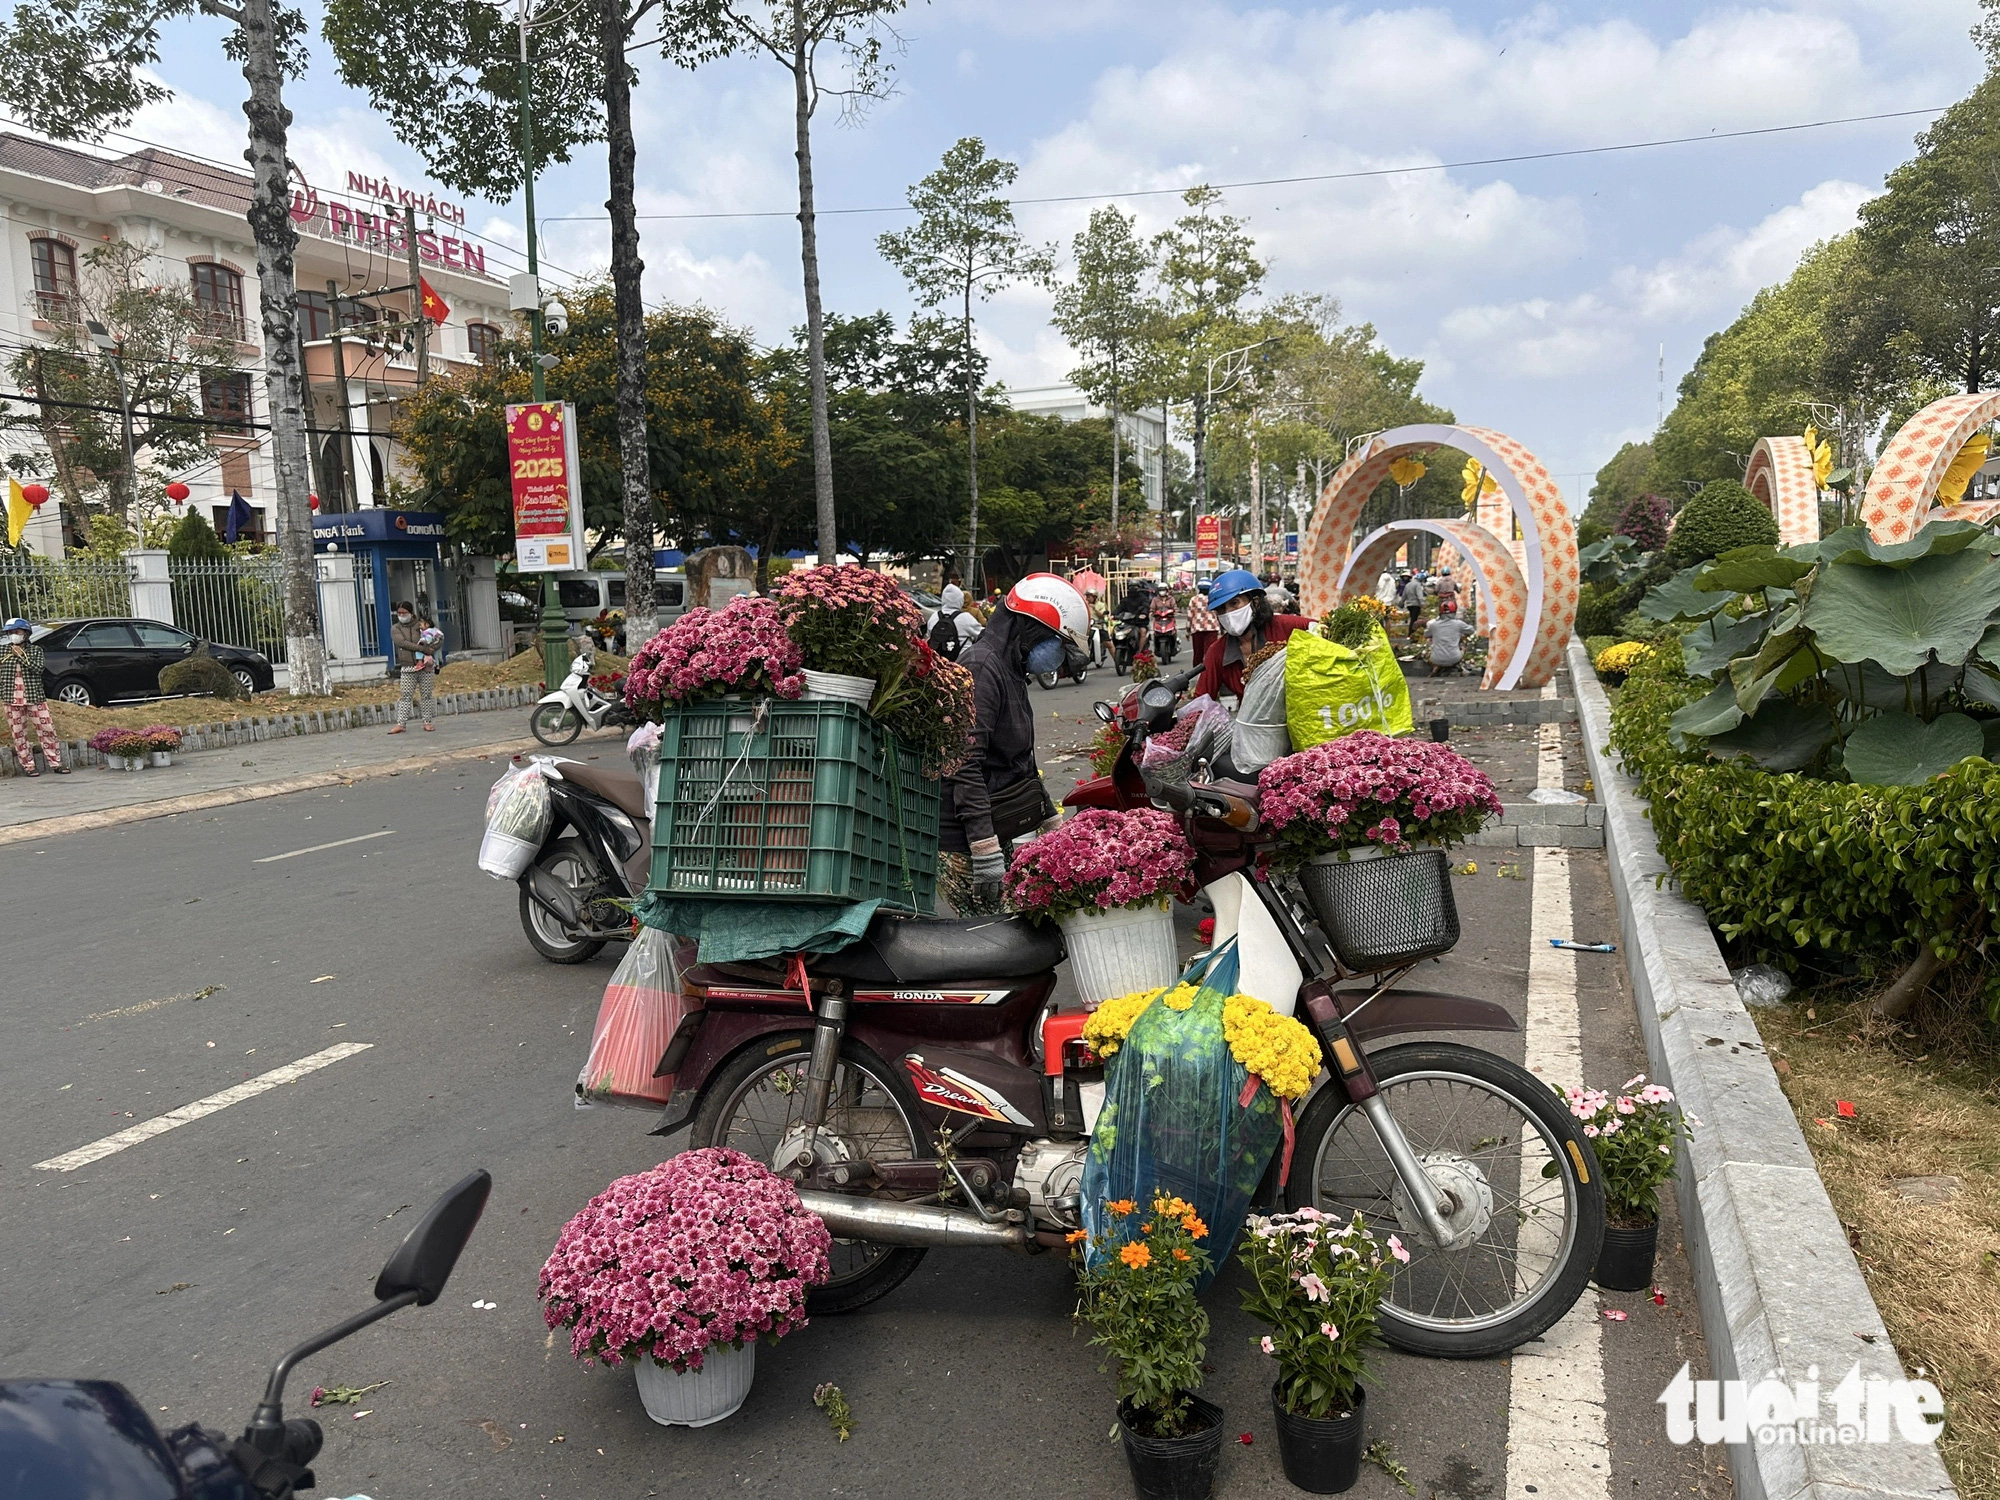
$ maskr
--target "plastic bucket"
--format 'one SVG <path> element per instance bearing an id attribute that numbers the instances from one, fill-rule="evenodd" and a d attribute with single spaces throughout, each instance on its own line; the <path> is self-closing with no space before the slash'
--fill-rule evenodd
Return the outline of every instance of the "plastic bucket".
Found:
<path id="1" fill-rule="evenodd" d="M 854 703 L 866 709 L 872 701 L 877 688 L 876 679 L 843 674 L 823 673 L 807 669 L 803 672 L 805 683 L 801 698 L 810 701 L 842 701 Z"/>
<path id="2" fill-rule="evenodd" d="M 707 1349 L 701 1369 L 683 1373 L 655 1363 L 650 1356 L 639 1356 L 633 1361 L 638 1392 L 647 1415 L 659 1425 L 701 1427 L 726 1419 L 740 1409 L 748 1397 L 754 1377 L 756 1346 L 754 1340 L 739 1350 L 723 1344 Z"/>
<path id="3" fill-rule="evenodd" d="M 1366 1392 L 1357 1386 L 1351 1411 L 1320 1420 L 1287 1412 L 1280 1399 L 1278 1384 L 1273 1384 L 1272 1400 L 1283 1471 L 1292 1485 L 1313 1494 L 1344 1493 L 1357 1482 L 1363 1455 L 1366 1408 Z"/>
<path id="4" fill-rule="evenodd" d="M 1189 1416 L 1193 1429 L 1177 1438 L 1156 1438 L 1135 1433 L 1126 1421 L 1127 1412 L 1120 1407 L 1120 1430 L 1136 1493 L 1143 1500 L 1206 1500 L 1212 1490 L 1224 1435 L 1221 1408 L 1197 1396 L 1189 1396 Z"/>
<path id="5" fill-rule="evenodd" d="M 1092 1005 L 1129 993 L 1172 985 L 1181 973 L 1171 909 L 1162 903 L 1139 907 L 1074 913 L 1057 919 L 1069 953 L 1072 976 L 1081 997 Z"/>
<path id="6" fill-rule="evenodd" d="M 539 845 L 488 829 L 482 837 L 478 865 L 481 870 L 499 879 L 518 880 L 532 864 Z"/>

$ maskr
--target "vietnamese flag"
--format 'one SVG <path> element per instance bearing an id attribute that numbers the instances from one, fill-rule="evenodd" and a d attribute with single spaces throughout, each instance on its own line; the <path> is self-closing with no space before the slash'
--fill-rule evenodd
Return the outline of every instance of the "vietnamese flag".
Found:
<path id="1" fill-rule="evenodd" d="M 450 310 L 448 305 L 441 296 L 431 286 L 425 278 L 419 277 L 422 313 L 428 321 L 442 325 L 448 317 Z"/>

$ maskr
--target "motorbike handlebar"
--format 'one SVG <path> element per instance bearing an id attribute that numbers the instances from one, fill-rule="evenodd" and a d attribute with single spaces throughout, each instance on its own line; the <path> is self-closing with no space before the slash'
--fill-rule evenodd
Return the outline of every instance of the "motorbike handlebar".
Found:
<path id="1" fill-rule="evenodd" d="M 284 1461 L 302 1467 L 308 1466 L 321 1449 L 324 1439 L 322 1428 L 316 1420 L 309 1418 L 293 1418 L 285 1420 L 283 1444 L 280 1456 Z"/>

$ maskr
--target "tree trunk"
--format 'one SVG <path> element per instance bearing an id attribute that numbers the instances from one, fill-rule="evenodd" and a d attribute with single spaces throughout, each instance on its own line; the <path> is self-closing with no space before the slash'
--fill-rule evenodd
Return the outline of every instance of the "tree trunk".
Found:
<path id="1" fill-rule="evenodd" d="M 243 107 L 249 122 L 249 146 L 245 153 L 254 177 L 252 202 L 247 215 L 256 248 L 272 457 L 276 488 L 275 522 L 282 569 L 283 615 L 290 691 L 293 696 L 325 696 L 329 689 L 312 540 L 309 455 L 304 414 L 305 384 L 296 338 L 294 259 L 297 236 L 291 217 L 287 131 L 293 117 L 284 104 L 271 0 L 242 0 L 240 31 L 244 47 L 242 71 L 251 95 Z"/>
<path id="2" fill-rule="evenodd" d="M 1193 493 L 1192 508 L 1197 514 L 1208 510 L 1208 471 L 1206 449 L 1206 432 L 1208 417 L 1206 392 L 1198 392 L 1192 398 Z"/>
<path id="3" fill-rule="evenodd" d="M 1923 993 L 1942 965 L 1930 944 L 1926 942 L 1906 969 L 1889 987 L 1876 997 L 1871 1008 L 1873 1016 L 1885 1019 L 1898 1019 L 1905 1015 Z"/>
<path id="4" fill-rule="evenodd" d="M 977 566 L 980 553 L 978 536 L 979 504 L 976 408 L 977 396 L 977 379 L 973 359 L 970 296 L 971 286 L 969 280 L 965 290 L 963 322 L 963 343 L 967 386 L 969 517 L 966 553 L 961 566 L 967 589 L 977 593 L 981 581 Z"/>
<path id="5" fill-rule="evenodd" d="M 806 51 L 806 30 L 802 0 L 792 0 L 796 151 L 799 187 L 802 269 L 807 322 L 810 403 L 819 564 L 828 566 L 837 560 L 839 544 L 835 511 L 824 350 L 824 326 L 817 254 L 810 134 L 812 105 L 810 64 Z"/>
<path id="6" fill-rule="evenodd" d="M 640 254 L 635 205 L 635 147 L 631 111 L 631 76 L 625 54 L 627 31 L 624 0 L 600 0 L 606 88 L 611 264 L 616 325 L 616 416 L 621 464 L 627 588 L 626 633 L 628 651 L 634 652 L 658 631 L 654 583 L 653 547 L 655 534 L 646 409 L 647 349 L 642 292 L 643 261 Z"/>

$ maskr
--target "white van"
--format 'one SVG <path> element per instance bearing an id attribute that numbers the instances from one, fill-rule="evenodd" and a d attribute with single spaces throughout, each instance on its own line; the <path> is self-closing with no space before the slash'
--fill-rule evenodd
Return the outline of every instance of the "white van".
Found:
<path id="1" fill-rule="evenodd" d="M 580 623 L 594 619 L 605 610 L 624 611 L 627 600 L 627 580 L 623 572 L 573 571 L 556 574 L 559 601 L 567 619 Z M 655 603 L 659 624 L 663 627 L 677 620 L 685 608 L 686 578 L 681 570 L 659 570 L 655 577 Z"/>

